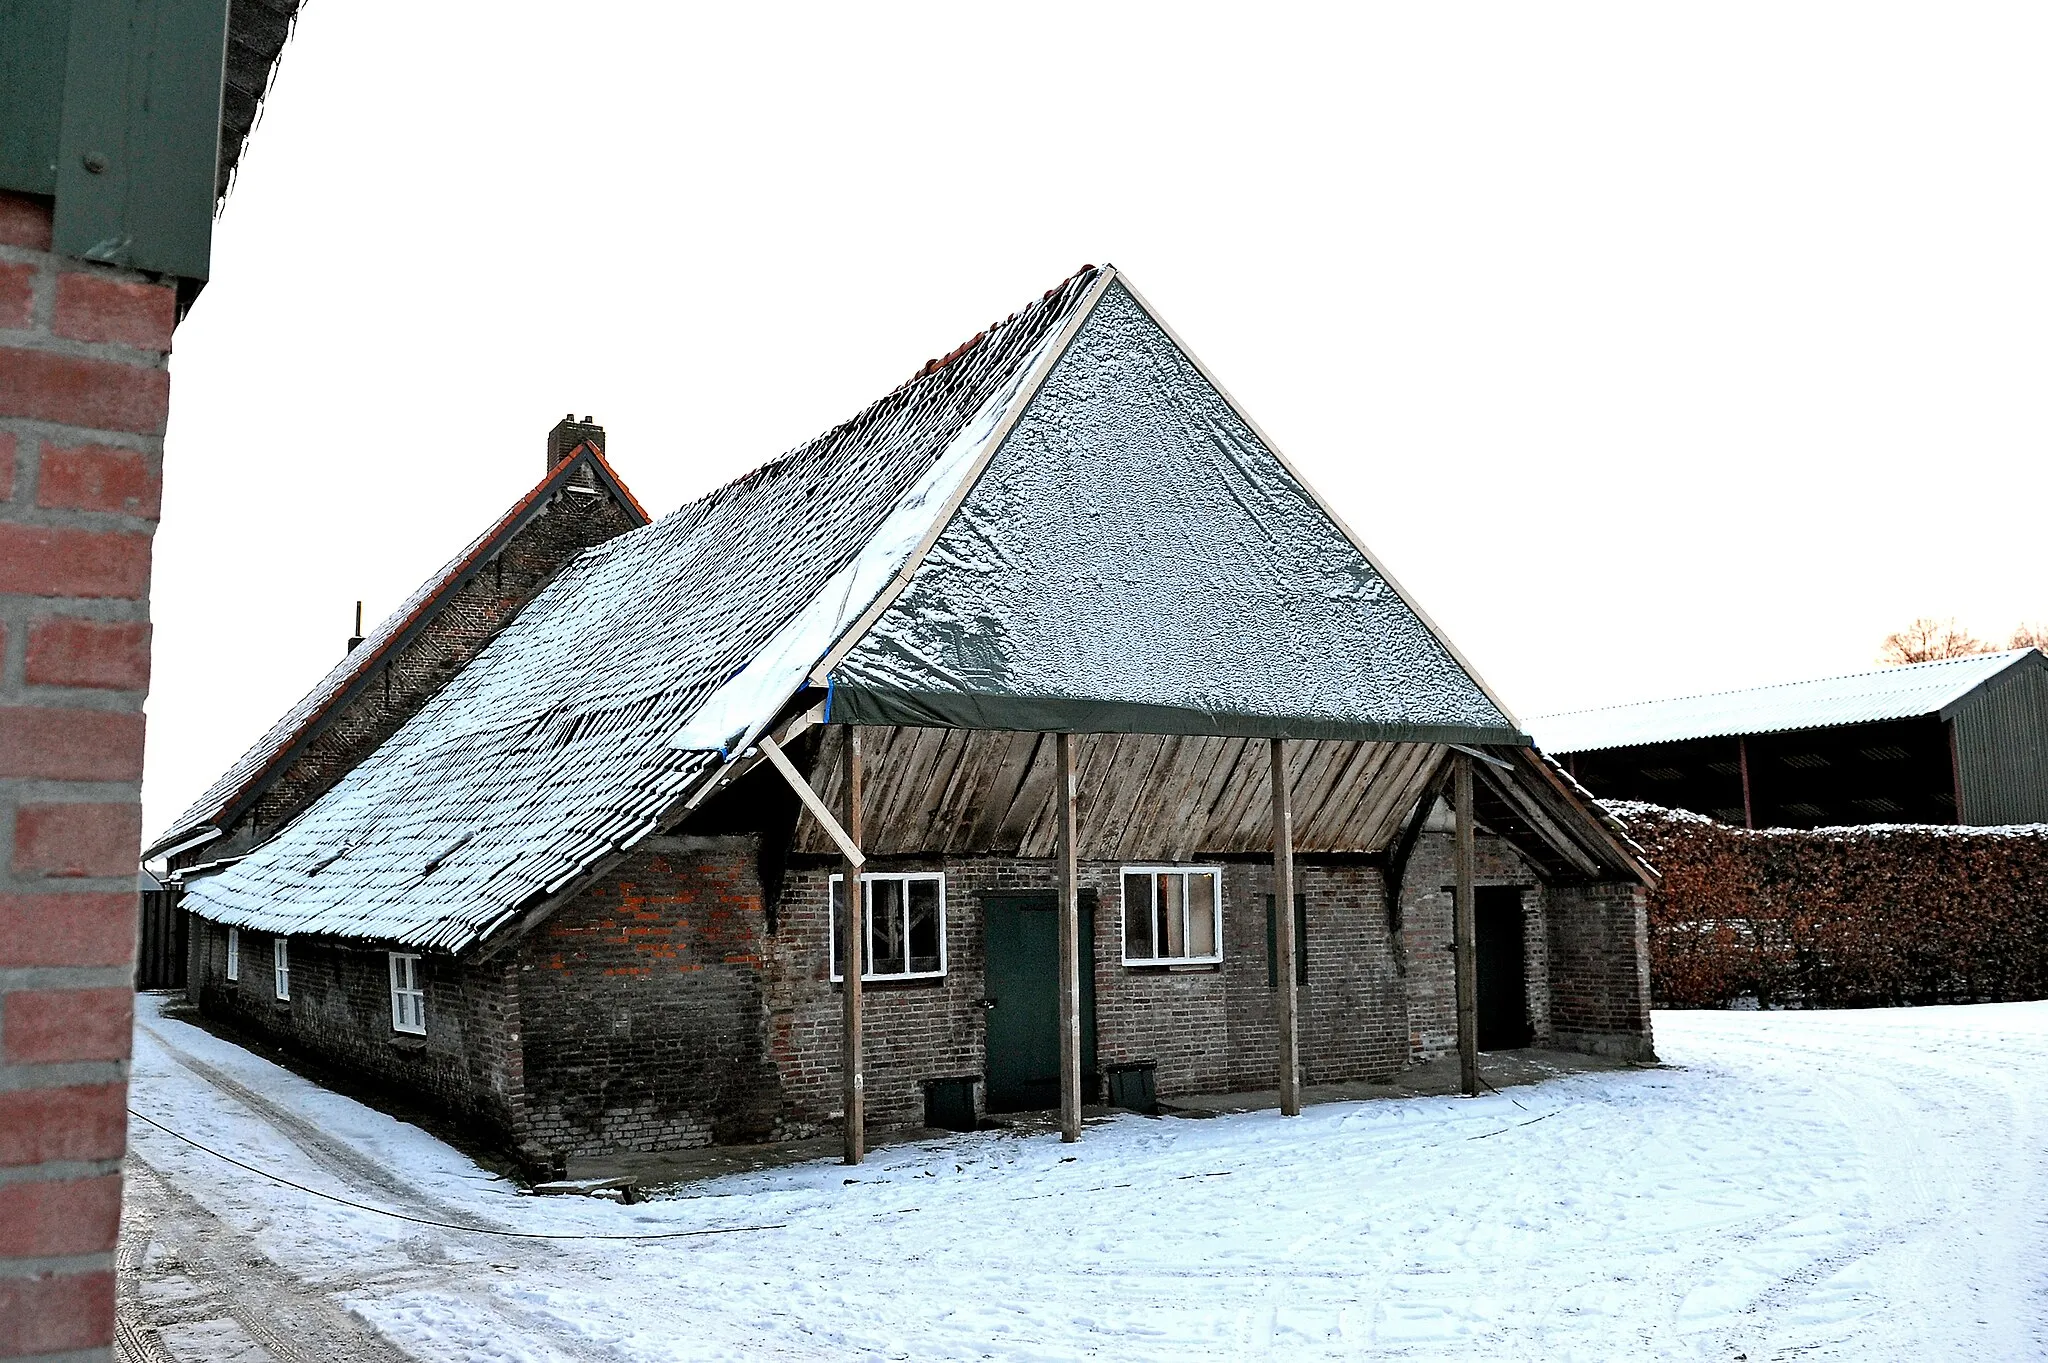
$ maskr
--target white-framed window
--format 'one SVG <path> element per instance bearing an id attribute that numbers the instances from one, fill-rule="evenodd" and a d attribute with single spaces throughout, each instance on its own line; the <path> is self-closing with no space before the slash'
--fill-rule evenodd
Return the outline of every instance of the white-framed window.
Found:
<path id="1" fill-rule="evenodd" d="M 1219 867 L 1127 866 L 1122 869 L 1123 927 L 1123 965 L 1166 965 L 1215 963 L 1221 961 L 1221 876 Z"/>
<path id="2" fill-rule="evenodd" d="M 944 873 L 939 872 L 862 873 L 867 927 L 862 980 L 932 978 L 943 977 L 947 971 Z M 831 980 L 843 980 L 845 956 L 843 920 L 844 896 L 843 876 L 830 877 L 832 962 Z"/>
<path id="3" fill-rule="evenodd" d="M 398 1032 L 419 1035 L 426 1034 L 425 1010 L 425 993 L 420 981 L 419 955 L 393 952 L 388 954 L 389 964 L 393 1029 Z"/>
<path id="4" fill-rule="evenodd" d="M 230 926 L 227 930 L 226 947 L 226 981 L 231 982 L 239 982 L 239 958 L 240 954 L 239 929 Z"/>
<path id="5" fill-rule="evenodd" d="M 288 955 L 288 939 L 281 935 L 273 938 L 274 997 L 279 1000 L 290 1000 L 289 960 Z"/>

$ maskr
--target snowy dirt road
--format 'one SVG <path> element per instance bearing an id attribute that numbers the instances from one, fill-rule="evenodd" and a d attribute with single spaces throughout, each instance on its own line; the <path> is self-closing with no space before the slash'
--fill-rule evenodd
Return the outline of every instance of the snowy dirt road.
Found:
<path id="1" fill-rule="evenodd" d="M 673 1240 L 529 1240 L 410 1224 L 280 1187 L 135 1121 L 122 1264 L 124 1353 L 154 1360 L 656 1360 L 698 1358 L 1001 1358 L 1915 1359 L 2022 1360 L 2048 1354 L 2048 1004 L 1840 1013 L 1658 1013 L 1663 1069 L 1580 1075 L 1476 1100 L 1428 1098 L 1321 1105 L 1288 1122 L 1268 1112 L 1203 1120 L 1123 1117 L 1090 1128 L 1080 1145 L 989 1132 L 883 1151 L 858 1171 L 824 1163 L 721 1178 L 644 1205 L 527 1197 L 430 1137 L 158 1012 L 146 997 L 138 1020 L 133 1107 L 214 1150 L 340 1198 L 421 1218 L 507 1231 L 610 1236 L 763 1227 Z"/>

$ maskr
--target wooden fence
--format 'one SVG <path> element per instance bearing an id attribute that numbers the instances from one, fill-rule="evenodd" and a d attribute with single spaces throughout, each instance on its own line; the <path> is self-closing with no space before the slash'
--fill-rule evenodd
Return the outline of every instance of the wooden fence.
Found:
<path id="1" fill-rule="evenodd" d="M 136 986 L 138 990 L 183 989 L 186 983 L 186 952 L 189 914 L 177 904 L 177 891 L 168 887 L 141 891 L 141 930 L 137 965 Z"/>

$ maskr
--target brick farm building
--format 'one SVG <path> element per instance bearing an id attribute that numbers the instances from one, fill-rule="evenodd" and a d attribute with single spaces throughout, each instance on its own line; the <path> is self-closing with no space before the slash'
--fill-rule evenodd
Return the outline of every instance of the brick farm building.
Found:
<path id="1" fill-rule="evenodd" d="M 1272 1088 L 1295 1111 L 1301 1083 L 1385 1077 L 1421 1058 L 1533 1043 L 1640 1059 L 1652 1056 L 1643 897 L 1654 876 L 1616 825 L 1531 743 L 1470 669 L 1113 268 L 1087 268 L 826 434 L 649 525 L 603 460 L 601 431 L 558 427 L 543 483 L 376 631 L 158 842 L 192 911 L 187 988 L 204 1012 L 426 1097 L 545 1167 L 569 1156 L 841 1132 L 855 1161 L 866 1129 L 988 1112 L 1059 1107 L 1069 1137 L 1082 1107 L 1149 1075 L 1159 1094 Z"/>

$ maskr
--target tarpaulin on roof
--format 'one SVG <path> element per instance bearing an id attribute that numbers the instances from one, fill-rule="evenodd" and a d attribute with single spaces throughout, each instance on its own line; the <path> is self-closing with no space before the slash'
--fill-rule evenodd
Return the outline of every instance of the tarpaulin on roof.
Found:
<path id="1" fill-rule="evenodd" d="M 1129 291 L 1114 281 L 898 598 L 833 671 L 833 718 L 874 724 L 1484 743 L 1526 743 L 1511 721 Z"/>

